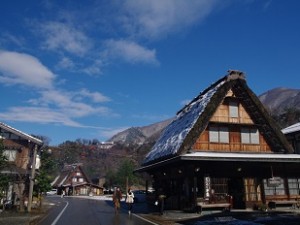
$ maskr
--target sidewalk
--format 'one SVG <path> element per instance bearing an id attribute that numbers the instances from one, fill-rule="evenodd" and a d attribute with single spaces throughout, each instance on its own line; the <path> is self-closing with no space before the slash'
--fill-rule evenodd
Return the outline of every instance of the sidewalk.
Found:
<path id="1" fill-rule="evenodd" d="M 48 212 L 48 211 L 52 206 L 47 200 L 43 200 L 43 204 L 41 209 L 32 209 L 31 213 L 25 212 L 18 212 L 12 209 L 10 210 L 6 210 L 0 213 L 0 225 L 36 225 Z"/>

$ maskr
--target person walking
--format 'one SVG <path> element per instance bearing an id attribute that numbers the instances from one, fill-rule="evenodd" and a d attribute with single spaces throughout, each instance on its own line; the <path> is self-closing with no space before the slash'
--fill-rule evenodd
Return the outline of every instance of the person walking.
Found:
<path id="1" fill-rule="evenodd" d="M 119 211 L 120 207 L 120 202 L 122 198 L 122 194 L 120 188 L 116 188 L 113 195 L 113 200 L 115 209 L 115 213 L 116 215 Z"/>
<path id="2" fill-rule="evenodd" d="M 134 201 L 134 195 L 130 188 L 129 188 L 126 194 L 126 199 L 125 201 L 128 205 L 128 211 L 129 215 L 131 214 Z"/>
<path id="3" fill-rule="evenodd" d="M 64 198 L 65 194 L 65 191 L 63 189 L 61 193 L 61 198 Z"/>

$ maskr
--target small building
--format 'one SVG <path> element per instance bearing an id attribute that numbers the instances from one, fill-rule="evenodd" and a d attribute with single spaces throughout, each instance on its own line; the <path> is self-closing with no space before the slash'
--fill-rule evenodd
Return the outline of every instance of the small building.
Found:
<path id="1" fill-rule="evenodd" d="M 22 211 L 24 209 L 24 202 L 27 202 L 29 197 L 30 183 L 30 175 L 32 175 L 32 169 L 38 170 L 40 166 L 40 159 L 38 154 L 43 144 L 42 140 L 34 137 L 14 128 L 4 123 L 0 122 L 0 137 L 3 143 L 4 150 L 3 154 L 7 157 L 8 163 L 5 167 L 0 169 L 0 173 L 8 175 L 10 180 L 9 185 L 6 192 L 5 201 L 13 205 L 18 205 Z M 32 165 L 35 160 L 35 166 Z"/>
<path id="2" fill-rule="evenodd" d="M 300 123 L 297 123 L 283 129 L 282 130 L 282 131 L 285 135 L 289 142 L 290 142 L 294 149 L 295 153 L 300 154 Z"/>
<path id="3" fill-rule="evenodd" d="M 88 196 L 86 195 L 95 196 L 102 195 L 103 193 L 103 188 L 95 184 L 93 184 L 86 174 L 82 168 L 82 164 L 80 163 L 76 163 L 78 164 L 65 165 L 59 176 L 57 176 L 55 180 L 52 183 L 52 187 L 57 188 L 59 194 L 63 191 L 65 191 L 66 195 L 83 195 Z"/>
<path id="4" fill-rule="evenodd" d="M 225 76 L 208 87 L 178 112 L 175 119 L 169 124 L 143 161 L 142 166 L 135 171 L 148 173 L 152 179 L 152 185 L 161 196 L 165 196 L 165 207 L 172 209 L 195 209 L 199 207 L 211 207 L 226 206 L 236 209 L 256 208 L 262 205 L 274 207 L 278 204 L 293 204 L 300 196 L 300 155 L 296 154 L 277 124 L 268 113 L 258 98 L 247 85 L 244 73 L 232 70 Z"/>

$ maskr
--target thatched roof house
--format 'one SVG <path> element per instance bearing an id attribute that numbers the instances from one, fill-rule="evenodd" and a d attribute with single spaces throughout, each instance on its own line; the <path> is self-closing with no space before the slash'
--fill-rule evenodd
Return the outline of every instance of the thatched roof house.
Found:
<path id="1" fill-rule="evenodd" d="M 267 179 L 273 177 L 273 170 L 285 180 L 287 176 L 294 177 L 300 177 L 300 156 L 296 154 L 277 124 L 271 117 L 258 98 L 247 85 L 243 72 L 230 70 L 228 74 L 203 91 L 181 110 L 177 114 L 175 119 L 166 128 L 161 136 L 145 158 L 141 167 L 136 171 L 149 173 L 153 176 L 155 185 L 173 197 L 169 207 L 177 208 L 183 205 L 179 201 L 182 197 L 190 199 L 190 204 L 194 206 L 197 197 L 208 197 L 208 189 L 222 187 L 219 194 L 233 195 L 235 202 L 233 206 L 237 208 L 251 207 L 256 204 L 277 199 L 262 190 L 270 188 L 267 184 Z M 251 198 L 252 194 L 244 191 L 248 188 L 243 184 L 251 182 L 256 188 L 255 199 Z M 237 188 L 243 194 L 239 197 L 231 183 L 239 184 Z M 290 198 L 288 194 L 282 192 L 281 199 Z M 173 190 L 167 190 L 167 185 L 173 185 L 177 183 Z M 185 189 L 185 196 L 180 192 Z M 199 191 L 194 193 L 195 188 Z"/>

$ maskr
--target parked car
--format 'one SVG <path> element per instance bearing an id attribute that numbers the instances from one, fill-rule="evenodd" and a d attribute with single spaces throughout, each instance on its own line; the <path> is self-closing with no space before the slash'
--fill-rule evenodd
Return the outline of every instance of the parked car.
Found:
<path id="1" fill-rule="evenodd" d="M 134 202 L 136 203 L 141 202 L 145 202 L 146 200 L 146 191 L 144 190 L 134 190 L 132 191 L 134 195 Z"/>
<path id="2" fill-rule="evenodd" d="M 47 192 L 45 193 L 48 195 L 56 195 L 57 193 L 57 189 L 53 189 Z"/>

